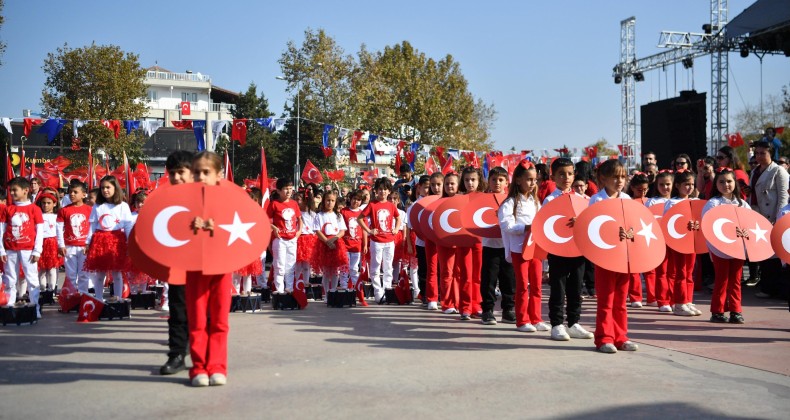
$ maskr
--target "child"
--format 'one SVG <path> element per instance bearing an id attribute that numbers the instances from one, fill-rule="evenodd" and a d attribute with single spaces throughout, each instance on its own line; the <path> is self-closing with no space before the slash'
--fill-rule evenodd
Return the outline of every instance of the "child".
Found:
<path id="1" fill-rule="evenodd" d="M 579 164 L 587 162 L 579 161 L 576 165 L 576 171 L 574 176 L 574 180 L 572 184 L 572 191 L 577 195 L 587 200 L 591 197 L 586 193 L 594 194 L 598 191 L 590 187 L 594 185 L 587 176 L 586 173 L 591 173 L 591 169 Z M 585 258 L 585 261 L 583 273 L 583 297 L 588 296 L 591 298 L 596 298 L 594 271 L 594 266 L 591 261 Z M 580 172 L 580 168 L 585 169 L 584 173 Z"/>
<path id="2" fill-rule="evenodd" d="M 41 256 L 38 261 L 39 282 L 41 290 L 53 291 L 56 287 L 58 278 L 58 268 L 63 264 L 63 260 L 59 254 L 59 250 L 57 234 L 57 212 L 59 211 L 58 198 L 49 192 L 39 193 L 36 203 L 42 211 L 43 222 L 42 237 L 43 239 Z"/>
<path id="3" fill-rule="evenodd" d="M 638 171 L 631 179 L 628 185 L 628 189 L 627 194 L 636 200 L 647 201 L 646 194 L 649 188 L 649 181 L 646 174 Z M 629 289 L 628 293 L 631 307 L 638 308 L 642 308 L 642 281 L 639 273 L 631 273 L 629 281 Z M 655 297 L 654 284 L 646 282 L 647 294 L 647 302 L 651 302 L 654 306 L 656 299 Z"/>
<path id="4" fill-rule="evenodd" d="M 349 207 L 343 208 L 340 212 L 343 222 L 347 228 L 346 234 L 342 236 L 343 243 L 348 253 L 349 268 L 347 272 L 342 273 L 341 277 L 346 284 L 341 284 L 341 289 L 349 286 L 347 281 L 351 281 L 351 287 L 356 287 L 359 278 L 362 244 L 367 242 L 367 234 L 358 226 L 357 219 L 361 211 L 360 207 L 364 197 L 361 191 L 357 190 L 352 193 Z"/>
<path id="5" fill-rule="evenodd" d="M 262 258 L 256 258 L 251 263 L 235 272 L 232 277 L 232 281 L 234 289 L 237 294 L 250 295 L 252 288 L 252 280 L 253 276 L 257 277 L 261 275 L 263 271 Z M 262 196 L 260 189 L 254 188 L 249 191 L 248 194 L 253 201 L 260 205 Z M 263 259 L 266 259 L 264 254 Z M 241 283 L 243 279 L 243 286 Z"/>
<path id="6" fill-rule="evenodd" d="M 114 294 L 108 302 L 117 302 L 123 294 L 123 281 L 122 272 L 128 270 L 130 266 L 127 249 L 127 241 L 130 233 L 131 219 L 131 212 L 127 203 L 123 201 L 123 193 L 115 176 L 107 175 L 100 182 L 100 194 L 90 214 L 90 227 L 86 241 L 87 247 L 87 253 L 84 265 L 84 270 L 99 273 L 112 272 Z M 103 301 L 103 282 L 100 275 L 94 283 L 95 296 L 98 300 Z"/>
<path id="7" fill-rule="evenodd" d="M 426 290 L 426 283 L 427 263 L 425 249 L 425 241 L 416 235 L 411 222 L 410 215 L 415 203 L 429 194 L 429 185 L 430 177 L 426 175 L 422 175 L 411 192 L 410 200 L 412 204 L 408 208 L 406 212 L 406 218 L 405 253 L 416 256 L 416 283 L 414 279 L 415 270 L 412 266 L 412 285 L 415 297 L 422 291 Z M 423 306 L 427 306 L 428 302 L 423 292 L 421 293 Z"/>
<path id="8" fill-rule="evenodd" d="M 316 234 L 314 228 L 314 219 L 317 214 L 318 207 L 321 201 L 322 197 L 321 193 L 308 186 L 301 198 L 300 210 L 301 212 L 301 235 L 297 238 L 296 259 L 296 263 L 294 275 L 295 280 L 302 278 L 305 282 L 309 282 L 311 270 L 310 262 L 316 243 Z"/>
<path id="9" fill-rule="evenodd" d="M 88 193 L 87 199 L 85 200 L 85 204 L 91 207 L 93 207 L 96 203 L 97 199 L 100 194 L 100 189 L 98 188 L 92 188 Z"/>
<path id="10" fill-rule="evenodd" d="M 60 250 L 60 256 L 64 258 L 64 262 L 66 277 L 75 283 L 79 292 L 87 294 L 90 287 L 90 274 L 83 270 L 85 255 L 86 241 L 89 229 L 89 220 L 92 207 L 85 204 L 87 187 L 82 181 L 70 182 L 69 193 L 70 204 L 60 209 L 56 218 L 58 243 Z"/>
<path id="11" fill-rule="evenodd" d="M 370 277 L 374 290 L 374 298 L 380 304 L 385 303 L 385 289 L 391 288 L 393 279 L 394 233 L 391 227 L 400 225 L 398 210 L 387 198 L 392 191 L 392 182 L 387 178 L 383 177 L 376 180 L 374 186 L 375 199 L 369 203 L 357 218 L 357 222 L 368 235 L 370 239 Z M 370 222 L 370 227 L 366 221 L 366 217 Z"/>
<path id="12" fill-rule="evenodd" d="M 595 270 L 597 301 L 595 344 L 599 352 L 606 353 L 615 353 L 619 350 L 630 351 L 638 351 L 638 345 L 629 340 L 627 336 L 627 320 L 626 301 L 630 276 L 629 274 L 612 272 L 596 265 Z M 625 168 L 618 160 L 612 159 L 604 162 L 598 169 L 598 179 L 602 189 L 590 199 L 590 205 L 608 199 L 630 199 L 628 195 L 622 191 L 626 181 L 627 173 Z M 625 238 L 621 235 L 621 240 Z"/>
<path id="13" fill-rule="evenodd" d="M 537 172 L 533 164 L 525 158 L 515 169 L 513 173 L 513 181 L 510 186 L 507 199 L 503 202 L 498 211 L 499 223 L 502 231 L 503 241 L 507 241 L 506 249 L 510 252 L 509 258 L 512 262 L 515 275 L 515 303 L 516 329 L 522 332 L 549 331 L 549 326 L 542 322 L 541 309 L 542 293 L 541 289 L 542 273 L 542 260 L 535 258 L 526 261 L 522 255 L 526 233 L 531 229 L 532 221 L 540 206 L 538 202 L 537 191 Z"/>
<path id="14" fill-rule="evenodd" d="M 729 323 L 743 324 L 745 322 L 741 312 L 741 279 L 744 260 L 730 257 L 720 252 L 708 242 L 709 254 L 714 266 L 715 280 L 713 292 L 711 299 L 711 316 L 710 321 L 714 323 L 724 323 L 728 321 L 724 314 L 725 309 L 730 309 Z M 706 212 L 719 205 L 733 205 L 751 209 L 748 203 L 741 199 L 740 189 L 733 170 L 727 167 L 718 169 L 713 179 L 714 189 L 702 212 L 703 218 Z"/>
<path id="15" fill-rule="evenodd" d="M 426 268 L 426 278 L 425 297 L 428 303 L 427 310 L 439 310 L 438 302 L 439 296 L 438 277 L 439 273 L 438 256 L 438 250 L 437 246 L 433 241 L 425 239 Z M 435 172 L 430 176 L 429 183 L 430 195 L 440 195 L 443 191 L 444 180 L 445 178 L 443 174 L 439 172 Z"/>
<path id="16" fill-rule="evenodd" d="M 667 271 L 669 254 L 669 248 L 667 248 L 667 253 L 662 263 L 656 268 L 645 273 L 645 283 L 650 291 L 651 284 L 654 288 L 655 303 L 651 301 L 648 293 L 647 306 L 659 306 L 659 312 L 668 313 L 672 312 L 671 300 L 673 284 L 667 280 Z M 672 170 L 662 170 L 657 173 L 654 184 L 654 188 L 657 195 L 649 199 L 645 204 L 648 208 L 656 204 L 663 205 L 670 199 L 674 176 Z"/>
<path id="17" fill-rule="evenodd" d="M 315 215 L 313 228 L 318 239 L 312 255 L 311 263 L 315 270 L 320 270 L 323 274 L 323 286 L 326 291 L 334 292 L 338 289 L 343 290 L 347 288 L 347 282 L 340 281 L 340 271 L 348 271 L 348 255 L 344 243 L 341 239 L 346 232 L 347 228 L 343 219 L 336 210 L 337 196 L 334 192 L 327 192 L 323 196 L 320 206 L 320 212 Z"/>
<path id="18" fill-rule="evenodd" d="M 440 285 L 439 289 L 441 294 L 441 308 L 444 314 L 457 314 L 460 301 L 459 280 L 460 275 L 459 266 L 464 263 L 463 258 L 463 251 L 459 252 L 459 248 L 452 246 L 445 246 L 437 244 L 438 259 L 442 264 L 439 277 Z M 455 173 L 448 173 L 444 179 L 444 189 L 442 195 L 443 198 L 454 197 L 458 192 L 460 177 Z"/>
<path id="19" fill-rule="evenodd" d="M 160 367 L 160 374 L 169 375 L 177 373 L 185 369 L 185 359 L 189 334 L 188 329 L 185 289 L 185 285 L 170 285 L 165 282 L 162 309 L 169 312 L 168 325 L 168 361 Z M 194 153 L 184 150 L 178 150 L 168 156 L 165 163 L 165 167 L 170 185 L 176 185 L 190 183 L 194 180 L 191 169 Z"/>
<path id="20" fill-rule="evenodd" d="M 668 281 L 672 283 L 673 294 L 672 299 L 674 303 L 673 314 L 679 316 L 696 316 L 701 315 L 701 311 L 696 308 L 692 302 L 694 285 L 692 278 L 696 254 L 684 254 L 668 249 L 668 266 L 667 273 Z M 667 201 L 665 205 L 665 213 L 673 206 L 683 200 L 690 199 L 695 189 L 694 173 L 685 169 L 680 169 L 675 172 L 674 183 L 675 197 Z"/>
<path id="21" fill-rule="evenodd" d="M 571 338 L 584 339 L 590 339 L 594 336 L 579 324 L 582 300 L 581 293 L 585 260 L 584 256 L 574 257 L 564 257 L 548 254 L 550 286 L 549 309 L 549 316 L 552 327 L 551 338 L 558 341 L 567 341 Z M 569 158 L 556 158 L 551 165 L 551 174 L 557 189 L 547 196 L 542 204 L 544 206 L 564 193 L 572 193 L 571 187 L 574 181 L 574 164 Z M 563 303 L 567 308 L 567 329 L 563 324 L 566 316 Z M 575 221 L 574 217 L 570 222 L 570 227 Z"/>
<path id="22" fill-rule="evenodd" d="M 497 322 L 493 312 L 496 301 L 496 288 L 498 283 L 501 296 L 502 323 L 516 323 L 514 296 L 516 289 L 514 271 L 504 243 L 505 235 L 501 238 L 482 238 L 482 261 L 480 290 L 482 302 L 481 304 L 483 312 L 481 322 L 485 325 L 496 325 Z M 503 167 L 496 167 L 489 170 L 488 183 L 488 189 L 490 193 L 499 194 L 508 192 L 508 173 Z"/>
<path id="23" fill-rule="evenodd" d="M 272 233 L 273 237 L 271 245 L 272 253 L 272 268 L 274 272 L 274 285 L 277 292 L 281 294 L 291 293 L 293 291 L 298 237 L 301 235 L 302 229 L 301 211 L 295 201 L 291 199 L 294 191 L 293 181 L 284 176 L 278 179 L 276 184 L 277 192 L 277 198 L 271 201 L 267 209 L 267 215 L 271 219 Z"/>
<path id="24" fill-rule="evenodd" d="M 130 289 L 130 293 L 141 293 L 147 290 L 148 284 L 156 281 L 147 274 L 130 265 L 130 269 L 127 273 L 127 277 Z M 136 223 L 139 212 L 143 207 L 148 196 L 147 192 L 143 189 L 140 189 L 132 195 L 131 206 L 132 211 L 131 215 L 130 230 L 133 228 Z"/>
<path id="25" fill-rule="evenodd" d="M 459 264 L 459 276 L 460 305 L 461 319 L 465 320 L 472 317 L 482 318 L 482 310 L 481 303 L 482 299 L 480 290 L 481 286 L 482 252 L 482 241 L 476 241 L 474 246 L 466 248 L 458 248 L 458 252 L 463 258 L 463 264 Z M 481 170 L 470 165 L 464 168 L 461 173 L 461 183 L 458 191 L 464 194 L 476 192 L 484 192 L 487 188 Z"/>
<path id="26" fill-rule="evenodd" d="M 37 262 L 42 252 L 43 217 L 40 208 L 32 204 L 29 198 L 30 182 L 26 179 L 19 176 L 10 180 L 8 186 L 12 204 L 6 206 L 0 217 L 0 232 L 2 239 L 0 246 L 0 261 L 4 266 L 4 272 L 3 279 L 7 290 L 8 306 L 15 306 L 17 298 L 17 280 L 20 264 L 27 283 L 27 288 L 30 300 L 36 307 L 37 318 L 41 318 L 40 306 L 38 306 L 39 295 L 38 272 Z"/>
<path id="27" fill-rule="evenodd" d="M 212 385 L 225 385 L 227 381 L 227 340 L 229 328 L 228 319 L 231 301 L 231 274 L 206 275 L 201 272 L 189 271 L 187 275 L 185 294 L 187 310 L 190 342 L 190 352 L 193 365 L 189 373 L 192 386 L 201 387 Z M 208 185 L 218 185 L 222 176 L 222 160 L 216 153 L 205 151 L 197 154 L 194 159 L 192 169 L 194 181 Z M 204 220 L 197 216 L 193 221 L 193 229 L 205 229 L 213 224 L 213 220 Z"/>

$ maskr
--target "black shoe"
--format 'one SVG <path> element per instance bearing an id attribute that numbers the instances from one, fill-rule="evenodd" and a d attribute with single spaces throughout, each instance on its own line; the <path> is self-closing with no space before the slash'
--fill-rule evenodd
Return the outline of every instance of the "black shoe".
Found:
<path id="1" fill-rule="evenodd" d="M 516 320 L 515 311 L 511 309 L 503 311 L 502 318 L 502 322 L 504 323 L 515 324 Z"/>
<path id="2" fill-rule="evenodd" d="M 710 319 L 710 322 L 715 323 L 727 323 L 727 320 L 723 313 L 713 313 Z"/>
<path id="3" fill-rule="evenodd" d="M 481 321 L 483 325 L 496 325 L 497 323 L 496 319 L 492 311 L 484 311 L 482 315 L 482 319 Z"/>
<path id="4" fill-rule="evenodd" d="M 742 313 L 735 312 L 731 312 L 730 314 L 729 323 L 738 324 L 743 324 L 746 322 L 741 314 Z"/>
<path id="5" fill-rule="evenodd" d="M 171 375 L 179 372 L 185 369 L 185 356 L 181 355 L 177 355 L 173 356 L 170 356 L 167 361 L 164 365 L 160 367 L 160 375 Z"/>
<path id="6" fill-rule="evenodd" d="M 753 277 L 749 277 L 745 284 L 750 287 L 755 286 L 760 283 L 761 278 L 759 276 L 755 276 Z"/>

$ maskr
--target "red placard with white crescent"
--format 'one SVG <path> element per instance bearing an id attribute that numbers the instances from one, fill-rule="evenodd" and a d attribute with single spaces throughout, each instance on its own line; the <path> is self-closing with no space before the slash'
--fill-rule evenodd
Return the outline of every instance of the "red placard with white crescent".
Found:
<path id="1" fill-rule="evenodd" d="M 412 229 L 416 234 L 421 239 L 425 240 L 425 236 L 423 233 L 421 226 L 419 222 L 420 213 L 425 210 L 427 206 L 435 201 L 441 197 L 437 195 L 423 197 L 416 201 L 409 211 L 407 216 Z"/>
<path id="2" fill-rule="evenodd" d="M 665 205 L 664 203 L 658 203 L 660 204 L 655 204 L 647 208 L 649 209 L 654 216 L 656 220 L 659 220 L 663 218 Z"/>
<path id="3" fill-rule="evenodd" d="M 480 237 L 491 238 L 501 238 L 502 236 L 498 218 L 497 211 L 502 202 L 506 199 L 507 194 L 502 193 L 498 194 L 490 193 L 472 193 L 468 195 L 470 201 L 461 210 L 461 222 L 463 227 L 472 234 Z"/>
<path id="4" fill-rule="evenodd" d="M 431 215 L 433 226 L 433 230 L 438 240 L 437 244 L 447 247 L 471 247 L 480 241 L 479 237 L 473 235 L 463 228 L 461 221 L 461 209 L 469 203 L 469 196 L 460 194 L 443 199 Z"/>
<path id="5" fill-rule="evenodd" d="M 706 200 L 684 200 L 677 203 L 664 214 L 660 222 L 662 231 L 668 246 L 675 251 L 684 254 L 703 254 L 708 252 L 707 245 L 701 230 L 695 229 L 689 230 L 689 222 L 697 222 L 701 221 L 702 210 L 705 206 Z"/>
<path id="6" fill-rule="evenodd" d="M 271 230 L 263 209 L 248 197 L 240 187 L 224 180 L 219 186 L 209 186 L 197 183 L 179 185 L 168 187 L 168 194 L 153 194 L 140 211 L 136 225 L 136 237 L 139 247 L 150 258 L 158 263 L 178 270 L 191 271 L 200 271 L 207 275 L 228 273 L 245 266 L 258 257 L 268 244 Z M 211 219 L 215 222 L 213 232 L 200 230 L 195 233 L 191 228 L 192 221 L 199 216 L 206 220 Z"/>
<path id="7" fill-rule="evenodd" d="M 591 206 L 579 215 L 574 226 L 574 241 L 585 257 L 604 269 L 621 273 L 643 273 L 656 267 L 663 261 L 666 251 L 662 233 L 654 216 L 645 206 L 634 200 L 611 199 L 598 202 Z M 629 235 L 628 239 L 620 240 L 621 228 Z"/>
<path id="8" fill-rule="evenodd" d="M 779 219 L 773 227 L 771 234 L 771 241 L 773 249 L 779 258 L 786 263 L 790 264 L 790 215 L 786 215 Z"/>
<path id="9" fill-rule="evenodd" d="M 532 229 L 527 229 L 525 236 L 525 240 L 523 246 L 522 254 L 522 258 L 526 261 L 532 259 L 536 259 L 543 260 L 547 258 L 548 253 L 539 246 L 537 244 L 534 240 Z"/>
<path id="10" fill-rule="evenodd" d="M 732 258 L 745 260 L 746 256 L 744 245 L 742 239 L 737 235 L 736 228 L 740 228 L 736 211 L 737 206 L 729 205 L 720 205 L 709 210 L 705 215 L 701 223 L 702 231 L 706 239 L 716 250 Z"/>
<path id="11" fill-rule="evenodd" d="M 583 255 L 573 240 L 574 228 L 568 225 L 570 218 L 576 217 L 587 208 L 589 201 L 575 194 L 563 194 L 541 207 L 532 222 L 534 241 L 548 253 L 565 257 L 575 257 Z"/>
<path id="12" fill-rule="evenodd" d="M 771 238 L 773 227 L 769 220 L 754 210 L 742 207 L 736 207 L 736 213 L 741 229 L 747 231 L 747 235 L 742 238 L 746 249 L 746 255 L 751 262 L 758 262 L 768 259 L 774 256 L 775 252 L 771 245 Z"/>
<path id="13" fill-rule="evenodd" d="M 425 239 L 434 243 L 438 243 L 438 239 L 436 236 L 434 229 L 432 215 L 436 208 L 441 204 L 444 199 L 439 196 L 434 196 L 438 198 L 427 204 L 427 205 L 422 211 L 418 212 L 419 224 Z"/>

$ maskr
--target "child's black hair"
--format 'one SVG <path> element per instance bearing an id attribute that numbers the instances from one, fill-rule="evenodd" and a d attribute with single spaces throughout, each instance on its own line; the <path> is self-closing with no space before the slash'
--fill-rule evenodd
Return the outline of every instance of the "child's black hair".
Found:
<path id="1" fill-rule="evenodd" d="M 554 159 L 551 164 L 551 174 L 553 174 L 557 172 L 560 168 L 569 167 L 573 167 L 575 172 L 575 167 L 573 163 L 570 159 L 562 157 L 556 159 Z"/>
<path id="2" fill-rule="evenodd" d="M 388 191 L 392 191 L 393 189 L 392 183 L 389 178 L 385 177 L 381 177 L 381 178 L 376 179 L 374 185 L 374 190 L 383 189 Z"/>
<path id="3" fill-rule="evenodd" d="M 10 180 L 8 184 L 9 189 L 14 186 L 18 187 L 22 189 L 28 189 L 28 191 L 31 187 L 31 182 L 27 179 L 23 177 L 15 177 Z"/>
<path id="4" fill-rule="evenodd" d="M 278 178 L 276 184 L 276 189 L 281 190 L 289 186 L 294 186 L 293 180 L 287 177 L 281 177 L 283 178 Z"/>
<path id="5" fill-rule="evenodd" d="M 165 163 L 165 167 L 168 171 L 172 170 L 176 170 L 182 168 L 191 168 L 195 153 L 185 150 L 178 150 L 171 153 L 167 158 Z"/>

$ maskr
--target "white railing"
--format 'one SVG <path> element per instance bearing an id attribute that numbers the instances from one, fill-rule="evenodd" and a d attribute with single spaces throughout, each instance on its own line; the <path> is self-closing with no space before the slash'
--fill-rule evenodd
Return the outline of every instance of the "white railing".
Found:
<path id="1" fill-rule="evenodd" d="M 235 106 L 234 104 L 222 103 L 213 103 L 215 102 L 208 103 L 204 101 L 199 101 L 197 102 L 190 102 L 190 107 L 192 111 L 198 111 L 203 112 L 207 111 L 214 112 L 220 112 L 231 113 Z M 174 98 L 161 98 L 158 100 L 145 102 L 147 107 L 153 109 L 176 110 L 180 109 L 181 100 Z"/>
<path id="2" fill-rule="evenodd" d="M 175 73 L 155 71 L 147 71 L 146 76 L 147 79 L 153 79 L 173 81 L 181 81 L 204 82 L 210 82 L 211 80 L 210 76 L 197 73 Z"/>

